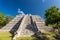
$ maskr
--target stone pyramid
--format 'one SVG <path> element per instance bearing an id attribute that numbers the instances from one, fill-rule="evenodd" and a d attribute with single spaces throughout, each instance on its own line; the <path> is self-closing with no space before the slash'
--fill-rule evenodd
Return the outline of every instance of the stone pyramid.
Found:
<path id="1" fill-rule="evenodd" d="M 16 33 L 14 36 L 14 38 L 18 37 L 27 36 L 31 36 L 40 31 L 51 31 L 52 28 L 50 27 L 45 26 L 45 22 L 42 20 L 40 16 L 36 15 L 26 14 L 27 15 L 20 14 L 18 15 L 5 26 L 1 29 L 0 30 L 1 31 L 5 32 L 9 32 Z"/>

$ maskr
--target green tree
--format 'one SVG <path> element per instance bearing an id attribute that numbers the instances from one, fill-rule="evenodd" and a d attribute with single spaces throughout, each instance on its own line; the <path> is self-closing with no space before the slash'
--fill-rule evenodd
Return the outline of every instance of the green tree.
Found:
<path id="1" fill-rule="evenodd" d="M 6 24 L 10 22 L 13 18 L 12 16 L 6 16 L 5 19 Z"/>
<path id="2" fill-rule="evenodd" d="M 4 24 L 4 16 L 1 12 L 0 15 L 0 29 Z"/>
<path id="3" fill-rule="evenodd" d="M 60 15 L 59 8 L 58 8 L 54 6 L 46 10 L 45 14 L 45 18 L 46 20 L 45 21 L 46 25 L 51 25 L 55 24 L 57 26 L 54 26 L 60 28 L 60 26 L 58 26 L 60 23 L 59 24 L 60 20 Z"/>
<path id="4" fill-rule="evenodd" d="M 13 18 L 12 16 L 6 16 L 2 13 L 0 13 L 0 28 L 1 28 L 11 21 Z"/>

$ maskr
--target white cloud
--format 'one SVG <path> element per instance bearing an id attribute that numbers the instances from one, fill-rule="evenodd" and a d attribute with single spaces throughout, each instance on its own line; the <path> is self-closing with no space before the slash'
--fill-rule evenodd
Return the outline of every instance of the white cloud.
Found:
<path id="1" fill-rule="evenodd" d="M 20 10 L 22 9 L 18 8 L 18 13 L 24 14 L 24 12 Z"/>
<path id="2" fill-rule="evenodd" d="M 18 13 L 20 13 L 21 9 L 19 7 L 18 9 Z"/>

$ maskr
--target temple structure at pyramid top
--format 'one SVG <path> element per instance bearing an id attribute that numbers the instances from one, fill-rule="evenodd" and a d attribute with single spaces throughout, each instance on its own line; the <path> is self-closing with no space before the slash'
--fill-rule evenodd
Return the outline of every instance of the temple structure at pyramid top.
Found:
<path id="1" fill-rule="evenodd" d="M 19 9 L 18 8 L 18 13 L 21 13 L 18 15 L 5 26 L 1 29 L 0 30 L 0 31 L 5 32 L 17 33 L 14 35 L 14 38 L 24 36 L 31 36 L 40 31 L 40 32 L 47 31 L 51 31 L 53 29 L 50 27 L 45 26 L 45 22 L 42 20 L 40 16 L 36 15 L 28 14 L 24 14 L 24 12 Z"/>

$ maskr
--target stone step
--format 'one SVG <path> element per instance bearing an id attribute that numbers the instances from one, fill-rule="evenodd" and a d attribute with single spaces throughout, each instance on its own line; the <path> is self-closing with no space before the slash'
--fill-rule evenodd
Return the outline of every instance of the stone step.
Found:
<path id="1" fill-rule="evenodd" d="M 19 20 L 24 16 L 22 15 L 20 16 L 18 16 L 11 21 L 5 26 L 0 30 L 4 30 L 2 31 L 6 30 L 5 31 L 9 30 L 10 31 L 16 24 L 17 22 L 18 24 Z"/>

